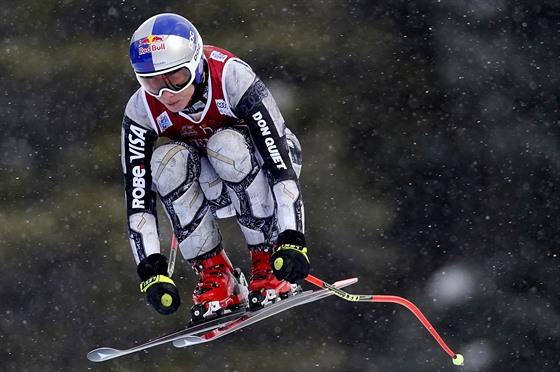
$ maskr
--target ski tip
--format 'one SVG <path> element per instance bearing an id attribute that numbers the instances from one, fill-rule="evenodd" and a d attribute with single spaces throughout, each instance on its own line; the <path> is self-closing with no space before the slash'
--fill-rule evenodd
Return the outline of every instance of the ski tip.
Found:
<path id="1" fill-rule="evenodd" d="M 87 354 L 87 358 L 89 361 L 96 362 L 101 362 L 115 357 L 118 356 L 119 352 L 118 350 L 111 348 L 106 347 L 102 347 L 91 351 Z"/>
<path id="2" fill-rule="evenodd" d="M 352 277 L 354 278 L 350 278 L 338 281 L 332 284 L 332 286 L 337 287 L 342 287 L 350 285 L 355 283 L 358 282 L 358 278 L 356 277 Z"/>
<path id="3" fill-rule="evenodd" d="M 456 354 L 452 359 L 453 364 L 459 366 L 463 366 L 464 364 L 464 357 L 460 354 Z"/>
<path id="4" fill-rule="evenodd" d="M 179 339 L 173 341 L 173 346 L 177 348 L 182 348 L 200 343 L 202 342 L 202 338 L 195 336 L 186 336 Z"/>

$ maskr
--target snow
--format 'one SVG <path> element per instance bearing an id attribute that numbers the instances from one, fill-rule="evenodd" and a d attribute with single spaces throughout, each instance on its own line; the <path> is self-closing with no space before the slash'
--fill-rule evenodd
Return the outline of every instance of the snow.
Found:
<path id="1" fill-rule="evenodd" d="M 306 231 L 313 274 L 328 281 L 357 276 L 361 281 L 347 289 L 359 294 L 392 294 L 408 298 L 418 306 L 452 349 L 465 357 L 464 371 L 554 371 L 560 369 L 559 189 L 560 171 L 558 96 L 560 69 L 557 1 L 404 1 L 225 2 L 136 2 L 6 1 L 0 14 L 3 51 L 0 55 L 0 102 L 2 106 L 0 244 L 3 279 L 0 308 L 1 370 L 9 371 L 80 370 L 177 370 L 458 371 L 411 312 L 397 305 L 352 303 L 333 297 L 258 324 L 210 345 L 193 347 L 189 352 L 163 347 L 97 366 L 86 361 L 86 352 L 101 345 L 125 347 L 184 326 L 195 277 L 186 262 L 178 260 L 175 274 L 184 304 L 181 314 L 165 318 L 153 313 L 139 293 L 134 261 L 127 241 L 119 153 L 120 122 L 127 99 L 137 87 L 127 58 L 128 38 L 141 22 L 160 10 L 183 13 L 197 25 L 205 41 L 233 51 L 251 65 L 278 98 L 282 114 L 303 145 L 304 163 L 301 180 L 306 208 Z M 247 272 L 248 258 L 235 221 L 228 221 L 222 229 L 233 261 Z M 171 236 L 164 215 L 160 212 L 162 236 Z"/>

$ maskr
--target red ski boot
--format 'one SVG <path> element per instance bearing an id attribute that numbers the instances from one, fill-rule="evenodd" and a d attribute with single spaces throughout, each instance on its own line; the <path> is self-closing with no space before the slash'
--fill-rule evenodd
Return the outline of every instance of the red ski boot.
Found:
<path id="1" fill-rule="evenodd" d="M 223 250 L 214 257 L 196 262 L 192 267 L 200 277 L 198 284 L 193 293 L 192 298 L 195 304 L 191 309 L 192 323 L 197 322 L 201 320 L 228 313 L 246 306 L 248 292 L 246 279 L 238 268 L 234 270 L 232 265 L 224 250 Z"/>
<path id="2" fill-rule="evenodd" d="M 272 252 L 255 251 L 250 253 L 252 265 L 252 273 L 249 288 L 249 306 L 251 310 L 255 310 L 293 294 L 298 290 L 298 286 L 283 280 L 281 281 L 275 277 L 269 262 Z"/>

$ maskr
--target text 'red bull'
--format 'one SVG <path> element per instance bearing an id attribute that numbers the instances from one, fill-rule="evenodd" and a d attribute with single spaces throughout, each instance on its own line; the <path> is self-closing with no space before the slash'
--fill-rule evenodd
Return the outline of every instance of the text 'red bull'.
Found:
<path id="1" fill-rule="evenodd" d="M 139 41 L 139 55 L 141 55 L 154 52 L 154 51 L 165 50 L 165 44 L 163 43 L 164 39 L 162 37 L 154 35 L 149 35 L 149 36 Z"/>
<path id="2" fill-rule="evenodd" d="M 163 43 L 158 44 L 160 45 L 154 44 L 146 45 L 148 46 L 144 47 L 140 46 L 138 50 L 139 51 L 139 55 L 142 55 L 147 53 L 151 53 L 157 51 L 165 50 L 165 44 Z"/>

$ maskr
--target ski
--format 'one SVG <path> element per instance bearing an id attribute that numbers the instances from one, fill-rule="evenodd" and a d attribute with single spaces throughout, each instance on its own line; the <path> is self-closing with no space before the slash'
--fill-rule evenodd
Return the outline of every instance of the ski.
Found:
<path id="1" fill-rule="evenodd" d="M 226 335 L 237 331 L 272 316 L 280 313 L 289 309 L 325 298 L 334 294 L 334 293 L 324 290 L 306 291 L 294 296 L 288 298 L 259 310 L 251 312 L 247 312 L 237 319 L 232 320 L 213 329 L 203 332 L 182 336 L 173 341 L 174 346 L 180 348 L 191 346 L 202 343 L 213 341 Z M 344 279 L 333 284 L 334 287 L 341 288 L 357 282 L 357 278 Z"/>
<path id="2" fill-rule="evenodd" d="M 87 359 L 93 362 L 100 362 L 130 354 L 170 342 L 183 336 L 208 331 L 213 329 L 232 320 L 236 319 L 245 314 L 245 311 L 240 311 L 228 314 L 218 318 L 197 325 L 185 327 L 157 338 L 131 348 L 123 350 L 109 347 L 103 347 L 90 351 L 87 355 Z"/>
<path id="3" fill-rule="evenodd" d="M 313 291 L 310 290 L 299 293 L 258 310 L 254 311 L 242 310 L 213 319 L 197 325 L 189 326 L 127 349 L 118 349 L 110 347 L 103 347 L 90 351 L 87 355 L 87 359 L 93 362 L 101 362 L 127 355 L 171 342 L 177 347 L 183 347 L 192 345 L 203 342 L 207 342 L 233 332 L 283 311 L 333 295 L 333 293 L 323 289 Z M 333 284 L 334 287 L 341 288 L 357 282 L 358 278 L 350 278 Z M 214 332 L 217 337 L 209 337 Z"/>

